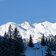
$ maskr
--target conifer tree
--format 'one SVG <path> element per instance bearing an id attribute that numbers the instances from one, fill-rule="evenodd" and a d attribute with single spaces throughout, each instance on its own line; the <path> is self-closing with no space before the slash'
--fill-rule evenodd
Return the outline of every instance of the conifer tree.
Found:
<path id="1" fill-rule="evenodd" d="M 56 34 L 54 38 L 55 50 L 55 54 L 56 52 Z"/>
<path id="2" fill-rule="evenodd" d="M 17 28 L 17 26 L 14 31 L 14 35 L 13 33 L 14 37 L 14 38 L 16 41 L 19 37 L 18 35 L 19 33 L 19 32 Z"/>
<path id="3" fill-rule="evenodd" d="M 29 47 L 34 47 L 33 41 L 31 35 L 30 36 L 29 45 L 28 43 Z"/>
<path id="4" fill-rule="evenodd" d="M 9 50 L 8 54 L 12 55 L 13 50 L 12 52 L 12 45 L 13 47 L 12 42 L 12 27 L 13 26 L 9 25 L 8 34 L 8 52 Z"/>
<path id="5" fill-rule="evenodd" d="M 44 35 L 44 33 L 41 40 L 41 45 L 44 46 L 46 45 Z"/>
<path id="6" fill-rule="evenodd" d="M 53 56 L 51 51 L 50 47 L 47 47 L 47 51 L 45 56 Z"/>
<path id="7" fill-rule="evenodd" d="M 15 43 L 14 48 L 15 46 L 15 56 L 22 56 L 22 53 L 24 53 L 24 49 L 23 51 L 24 47 L 23 41 L 20 35 L 19 34 L 19 30 L 18 32 L 17 28 L 15 28 L 14 33 L 14 37 Z"/>
<path id="8" fill-rule="evenodd" d="M 12 38 L 12 26 L 10 24 L 8 32 L 9 38 Z"/>
<path id="9" fill-rule="evenodd" d="M 48 46 L 50 46 L 51 42 L 51 41 L 50 37 L 48 41 Z"/>
<path id="10" fill-rule="evenodd" d="M 45 41 L 47 47 L 48 44 L 48 40 L 47 37 Z"/>

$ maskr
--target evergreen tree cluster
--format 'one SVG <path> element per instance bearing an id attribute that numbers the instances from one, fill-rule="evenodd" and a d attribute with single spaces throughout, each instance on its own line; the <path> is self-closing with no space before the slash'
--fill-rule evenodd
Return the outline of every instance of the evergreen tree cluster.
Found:
<path id="1" fill-rule="evenodd" d="M 12 28 L 10 24 L 9 29 L 7 34 L 5 31 L 4 37 L 0 36 L 0 56 L 25 56 L 24 53 L 24 46 L 22 38 L 19 34 L 18 36 L 18 31 L 16 27 L 13 33 L 12 32 Z"/>
<path id="2" fill-rule="evenodd" d="M 44 46 L 48 47 L 47 48 L 47 50 L 45 56 L 53 56 L 52 53 L 52 51 L 55 51 L 56 53 L 56 34 L 53 38 L 49 37 L 51 38 L 45 38 L 44 33 L 41 40 L 41 45 Z"/>
<path id="3" fill-rule="evenodd" d="M 43 46 L 47 46 L 48 47 L 52 50 L 56 51 L 56 36 L 53 37 L 55 38 L 45 38 L 44 33 L 41 40 L 41 45 Z"/>
<path id="4" fill-rule="evenodd" d="M 56 43 L 55 45 L 56 39 L 55 40 L 56 36 L 53 38 L 45 38 L 44 33 L 41 40 L 41 44 L 44 48 L 45 45 L 47 48 L 45 55 L 46 56 L 55 56 L 53 55 L 52 54 L 52 50 L 56 51 Z"/>
<path id="5" fill-rule="evenodd" d="M 46 56 L 53 56 L 50 48 L 48 46 L 47 51 L 45 55 Z"/>

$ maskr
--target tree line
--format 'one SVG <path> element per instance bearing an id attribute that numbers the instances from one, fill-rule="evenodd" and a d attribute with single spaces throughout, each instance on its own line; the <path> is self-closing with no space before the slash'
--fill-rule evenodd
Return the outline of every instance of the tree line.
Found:
<path id="1" fill-rule="evenodd" d="M 0 56 L 25 56 L 24 52 L 25 50 L 25 48 L 22 37 L 21 37 L 17 28 L 17 26 L 14 30 L 13 32 L 12 29 L 13 31 L 12 26 L 10 25 L 7 33 L 5 32 L 4 36 L 0 36 Z M 51 54 L 51 50 L 54 50 L 56 53 L 56 36 L 53 37 L 55 38 L 45 38 L 44 33 L 41 39 L 41 44 L 43 47 L 46 46 L 48 47 L 46 52 L 47 52 L 45 56 L 54 56 L 52 55 Z M 32 48 L 33 46 L 34 48 L 34 43 L 33 42 L 31 34 L 30 36 L 30 40 L 29 38 L 28 46 Z"/>
<path id="2" fill-rule="evenodd" d="M 53 53 L 50 51 L 55 51 L 56 54 L 56 34 L 55 36 L 51 38 L 52 37 L 45 38 L 44 33 L 41 39 L 41 44 L 44 48 L 45 45 L 47 47 L 46 54 L 45 56 L 55 56 L 51 54 Z"/>
<path id="3" fill-rule="evenodd" d="M 9 28 L 8 33 L 5 32 L 4 36 L 0 36 L 0 56 L 25 56 L 24 51 L 24 44 L 21 36 L 18 34 L 19 32 L 17 29 L 17 27 L 15 28 L 13 34 L 12 32 L 12 28 L 10 24 Z"/>

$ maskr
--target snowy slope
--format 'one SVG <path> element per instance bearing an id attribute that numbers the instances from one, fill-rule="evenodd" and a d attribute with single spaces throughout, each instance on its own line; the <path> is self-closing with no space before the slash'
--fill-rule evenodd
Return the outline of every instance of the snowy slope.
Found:
<path id="1" fill-rule="evenodd" d="M 47 52 L 47 47 L 45 46 L 46 47 L 40 46 L 40 48 L 38 50 L 36 46 L 36 49 L 34 46 L 33 48 L 27 47 L 26 52 L 25 50 L 25 55 L 28 56 L 45 56 Z M 55 56 L 56 56 L 55 51 L 51 51 L 52 55 Z M 38 46 L 39 46 L 39 45 L 38 44 Z"/>
<path id="2" fill-rule="evenodd" d="M 28 56 L 44 56 L 46 51 L 44 50 L 46 50 L 44 46 L 44 48 L 40 48 L 40 49 L 27 47 L 26 52 L 25 50 L 25 55 Z M 42 53 L 43 51 L 43 55 Z"/>
<path id="3" fill-rule="evenodd" d="M 9 25 L 11 24 L 13 31 L 15 28 L 16 27 L 17 27 L 19 32 L 20 32 L 21 35 L 24 40 L 25 38 L 28 42 L 28 40 L 31 33 L 33 40 L 34 43 L 38 41 L 40 41 L 40 39 L 42 36 L 43 33 L 45 36 L 54 35 L 56 35 L 56 23 L 52 23 L 47 21 L 41 23 L 37 23 L 31 24 L 30 23 L 26 21 L 26 22 L 19 24 L 17 24 L 13 22 L 9 22 L 5 24 L 0 26 L 0 35 L 2 35 L 3 36 L 5 32 L 8 32 Z"/>

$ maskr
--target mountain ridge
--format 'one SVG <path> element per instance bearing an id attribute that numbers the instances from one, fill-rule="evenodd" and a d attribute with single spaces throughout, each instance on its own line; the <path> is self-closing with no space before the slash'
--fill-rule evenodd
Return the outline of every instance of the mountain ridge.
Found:
<path id="1" fill-rule="evenodd" d="M 5 24 L 0 26 L 0 35 L 2 35 L 3 36 L 5 32 L 8 32 L 8 28 L 10 24 L 11 25 L 13 30 L 16 28 L 14 27 L 17 27 L 19 31 L 21 36 L 22 36 L 23 39 L 29 39 L 30 33 L 32 35 L 34 43 L 35 42 L 37 42 L 37 40 L 40 41 L 40 37 L 41 37 L 43 33 L 46 37 L 50 35 L 54 35 L 55 37 L 56 33 L 56 26 L 55 28 L 56 24 L 56 23 L 52 23 L 48 21 L 43 22 L 39 23 L 30 24 L 30 23 L 26 21 L 20 24 L 15 23 L 13 22 L 9 22 Z"/>

